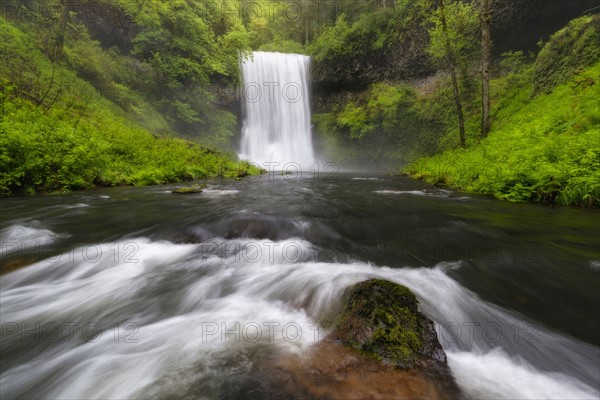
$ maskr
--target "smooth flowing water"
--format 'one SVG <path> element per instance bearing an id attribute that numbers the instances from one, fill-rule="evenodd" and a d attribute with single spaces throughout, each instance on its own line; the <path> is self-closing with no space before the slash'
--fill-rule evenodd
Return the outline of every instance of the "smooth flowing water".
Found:
<path id="1" fill-rule="evenodd" d="M 310 61 L 310 57 L 297 54 L 287 54 L 267 52 L 253 52 L 251 57 L 244 58 L 241 63 L 243 82 L 244 121 L 241 140 L 241 158 L 251 160 L 263 166 L 268 162 L 278 170 L 291 163 L 295 163 L 302 167 L 307 167 L 313 164 L 314 159 L 311 132 L 309 92 L 308 80 Z"/>
<path id="2" fill-rule="evenodd" d="M 434 320 L 453 374 L 467 398 L 599 398 L 600 215 L 597 211 L 505 203 L 438 189 L 397 176 L 342 174 L 267 175 L 242 181 L 212 181 L 203 193 L 183 196 L 170 193 L 171 186 L 106 189 L 69 194 L 1 200 L 2 270 L 0 285 L 1 334 L 0 398 L 104 398 L 294 398 L 294 394 L 274 386 L 264 366 L 287 354 L 305 354 L 328 333 L 320 324 L 337 311 L 342 294 L 349 285 L 375 276 L 407 285 L 417 294 L 422 312 Z M 318 385 L 319 370 L 310 374 Z"/>

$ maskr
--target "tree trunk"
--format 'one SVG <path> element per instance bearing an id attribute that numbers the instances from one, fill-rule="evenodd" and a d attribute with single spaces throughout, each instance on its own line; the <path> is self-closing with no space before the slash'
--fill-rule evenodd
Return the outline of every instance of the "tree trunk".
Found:
<path id="1" fill-rule="evenodd" d="M 62 9 L 61 14 L 58 25 L 55 35 L 55 40 L 52 57 L 52 62 L 58 62 L 62 56 L 63 49 L 64 45 L 64 39 L 67 25 L 69 17 L 69 9 L 71 4 L 71 0 L 61 0 L 61 5 Z"/>
<path id="2" fill-rule="evenodd" d="M 481 27 L 482 63 L 482 110 L 481 133 L 482 138 L 486 137 L 490 129 L 490 76 L 489 72 L 491 55 L 491 41 L 490 34 L 491 12 L 491 0 L 481 0 L 480 11 Z"/>
<path id="3" fill-rule="evenodd" d="M 305 18 L 305 46 L 308 46 L 309 38 L 309 20 L 307 15 Z"/>
<path id="4" fill-rule="evenodd" d="M 452 82 L 457 115 L 459 127 L 460 147 L 465 148 L 465 133 L 464 120 L 457 77 L 454 57 L 452 52 L 452 48 L 448 33 L 445 12 L 444 0 L 440 0 L 440 16 L 442 25 L 442 29 L 445 41 L 447 61 L 451 76 Z"/>
<path id="5" fill-rule="evenodd" d="M 309 0 L 304 2 L 303 13 L 305 25 L 305 36 L 304 45 L 308 47 L 309 37 L 309 10 L 310 4 Z"/>

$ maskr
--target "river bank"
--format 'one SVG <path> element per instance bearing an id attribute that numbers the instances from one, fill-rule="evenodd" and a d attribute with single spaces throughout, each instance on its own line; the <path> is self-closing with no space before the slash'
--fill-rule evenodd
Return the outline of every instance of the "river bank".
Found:
<path id="1" fill-rule="evenodd" d="M 551 93 L 544 93 L 532 98 L 528 94 L 531 88 L 526 85 L 513 89 L 516 100 L 500 109 L 494 128 L 487 138 L 464 149 L 449 150 L 433 157 L 420 159 L 407 167 L 404 171 L 414 178 L 439 186 L 446 186 L 469 192 L 481 193 L 498 199 L 516 202 L 529 201 L 584 207 L 600 207 L 600 108 L 598 104 L 600 93 L 600 63 L 596 63 L 566 83 L 554 88 Z"/>

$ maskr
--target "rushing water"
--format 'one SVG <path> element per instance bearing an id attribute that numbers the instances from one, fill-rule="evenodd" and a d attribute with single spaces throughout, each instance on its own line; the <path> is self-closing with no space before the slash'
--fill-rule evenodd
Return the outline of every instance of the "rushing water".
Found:
<path id="1" fill-rule="evenodd" d="M 417 294 L 422 311 L 434 320 L 452 371 L 464 395 L 470 398 L 599 398 L 599 212 L 508 203 L 436 189 L 401 177 L 346 174 L 265 176 L 244 181 L 213 181 L 205 192 L 186 196 L 170 194 L 170 186 L 97 190 L 70 194 L 1 200 L 2 269 L 16 269 L 1 276 L 0 398 L 9 398 L 289 398 L 269 386 L 269 377 L 255 372 L 276 355 L 304 354 L 328 332 L 318 325 L 336 310 L 345 287 L 373 276 L 405 284 Z"/>
<path id="2" fill-rule="evenodd" d="M 262 166 L 266 163 L 277 163 L 279 169 L 290 163 L 297 163 L 304 167 L 311 166 L 314 158 L 312 145 L 308 77 L 310 57 L 302 55 L 265 52 L 254 52 L 251 57 L 242 60 L 241 67 L 244 85 L 243 89 L 244 121 L 241 140 L 241 158 L 251 160 Z"/>

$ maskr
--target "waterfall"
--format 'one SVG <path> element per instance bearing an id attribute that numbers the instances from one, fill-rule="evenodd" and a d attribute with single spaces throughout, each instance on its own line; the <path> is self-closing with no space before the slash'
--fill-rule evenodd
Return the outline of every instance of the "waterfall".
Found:
<path id="1" fill-rule="evenodd" d="M 244 120 L 241 138 L 241 151 L 240 158 L 249 160 L 258 164 L 262 167 L 269 165 L 276 169 L 284 169 L 292 163 L 295 163 L 303 168 L 312 165 L 314 160 L 311 133 L 310 110 L 308 79 L 310 57 L 297 54 L 287 54 L 267 52 L 254 52 L 251 57 L 244 57 L 241 62 L 243 81 L 242 101 L 244 108 Z M 264 164 L 269 162 L 279 164 Z"/>

